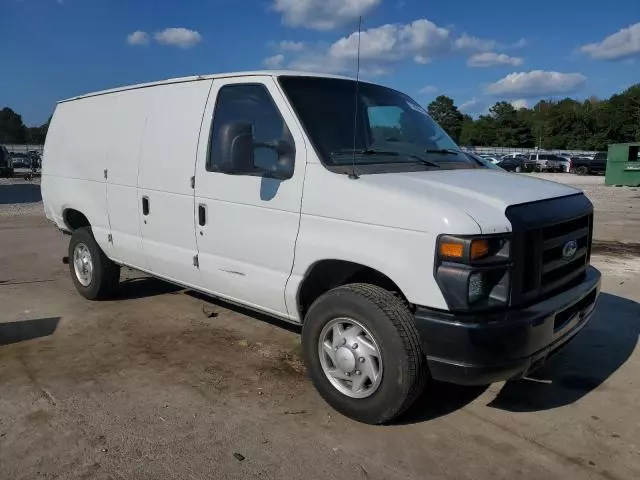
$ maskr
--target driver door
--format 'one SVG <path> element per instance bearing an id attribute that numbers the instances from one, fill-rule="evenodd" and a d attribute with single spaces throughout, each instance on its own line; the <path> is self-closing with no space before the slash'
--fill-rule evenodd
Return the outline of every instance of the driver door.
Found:
<path id="1" fill-rule="evenodd" d="M 299 123 L 293 115 L 276 82 L 269 76 L 255 76 L 249 81 L 245 78 L 215 79 L 205 112 L 199 145 L 195 182 L 195 209 L 199 267 L 207 289 L 218 296 L 278 315 L 288 317 L 284 296 L 285 287 L 293 265 L 295 243 L 299 226 L 303 183 L 306 164 L 306 148 Z M 235 170 L 228 157 L 229 145 L 223 145 L 225 136 L 222 132 L 229 132 L 229 125 L 250 124 L 253 137 L 253 162 L 258 172 L 272 169 L 281 160 L 277 149 L 264 147 L 284 142 L 293 149 L 294 167 L 287 178 L 277 179 L 249 171 Z"/>

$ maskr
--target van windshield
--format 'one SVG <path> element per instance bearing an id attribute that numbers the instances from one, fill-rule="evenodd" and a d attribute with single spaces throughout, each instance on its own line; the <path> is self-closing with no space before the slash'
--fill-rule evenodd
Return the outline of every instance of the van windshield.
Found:
<path id="1" fill-rule="evenodd" d="M 304 127 L 323 163 L 328 167 L 348 166 L 354 163 L 359 166 L 392 166 L 394 171 L 404 165 L 425 169 L 478 168 L 460 150 L 456 144 L 419 104 L 406 95 L 392 89 L 364 82 L 357 85 L 355 81 L 329 78 L 297 76 L 280 76 L 279 81 Z"/>

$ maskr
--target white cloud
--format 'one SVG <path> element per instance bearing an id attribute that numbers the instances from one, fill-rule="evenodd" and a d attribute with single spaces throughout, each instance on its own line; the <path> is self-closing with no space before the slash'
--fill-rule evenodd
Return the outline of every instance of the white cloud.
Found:
<path id="1" fill-rule="evenodd" d="M 546 95 L 562 93 L 567 93 L 575 91 L 586 82 L 586 77 L 579 73 L 564 73 L 536 70 L 528 72 L 512 73 L 497 81 L 487 86 L 486 93 L 494 95 L 515 96 L 530 97 L 540 95 Z"/>
<path id="2" fill-rule="evenodd" d="M 138 30 L 132 33 L 127 36 L 127 43 L 130 45 L 146 45 L 150 42 L 148 34 L 146 32 Z"/>
<path id="3" fill-rule="evenodd" d="M 526 99 L 519 99 L 510 102 L 513 107 L 517 110 L 524 108 L 528 108 L 528 103 Z"/>
<path id="4" fill-rule="evenodd" d="M 197 31 L 184 28 L 168 28 L 159 32 L 155 33 L 154 38 L 156 42 L 162 45 L 175 46 L 185 49 L 192 47 L 202 40 L 201 34 Z"/>
<path id="5" fill-rule="evenodd" d="M 518 41 L 511 45 L 508 46 L 511 48 L 522 48 L 528 45 L 528 41 L 524 38 L 522 38 L 518 40 Z"/>
<path id="6" fill-rule="evenodd" d="M 404 48 L 413 54 L 424 59 L 428 59 L 449 52 L 452 48 L 452 42 L 449 29 L 439 27 L 432 22 L 426 19 L 418 19 L 409 24 L 401 27 L 399 31 L 399 38 L 403 43 Z"/>
<path id="7" fill-rule="evenodd" d="M 264 66 L 268 68 L 269 69 L 278 69 L 282 67 L 284 63 L 285 58 L 283 54 L 279 54 L 266 58 L 263 62 Z"/>
<path id="8" fill-rule="evenodd" d="M 454 45 L 456 49 L 461 50 L 471 50 L 486 51 L 494 49 L 498 46 L 497 42 L 493 40 L 481 39 L 476 37 L 470 36 L 465 33 L 462 36 L 455 40 Z"/>
<path id="9" fill-rule="evenodd" d="M 419 19 L 407 24 L 388 24 L 364 30 L 360 35 L 360 58 L 363 71 L 378 75 L 387 72 L 397 62 L 411 60 L 418 64 L 425 65 L 437 58 L 467 52 L 481 51 L 497 44 L 492 40 L 484 40 L 464 34 L 458 37 L 453 36 L 450 29 L 441 27 L 426 19 Z M 353 33 L 339 39 L 329 46 L 321 44 L 306 44 L 298 50 L 290 65 L 293 68 L 334 73 L 355 71 L 358 48 L 358 33 Z"/>
<path id="10" fill-rule="evenodd" d="M 360 51 L 360 56 L 361 60 L 396 60 L 402 57 L 401 47 L 398 35 L 398 25 L 387 24 L 382 26 L 363 31 L 360 35 L 361 42 Z M 358 33 L 353 33 L 347 37 L 343 37 L 330 46 L 328 52 L 328 56 L 338 59 L 343 59 L 356 58 L 358 50 Z"/>
<path id="11" fill-rule="evenodd" d="M 431 85 L 426 85 L 418 91 L 419 93 L 426 94 L 433 94 L 437 92 L 438 90 L 439 89 L 435 86 Z"/>
<path id="12" fill-rule="evenodd" d="M 273 0 L 272 9 L 282 14 L 282 23 L 292 27 L 301 27 L 318 30 L 330 30 L 346 24 L 369 12 L 380 4 L 382 0 Z"/>
<path id="13" fill-rule="evenodd" d="M 471 98 L 473 99 L 467 101 L 463 103 L 458 107 L 461 112 L 469 114 L 476 114 L 482 111 L 485 107 L 485 103 L 475 97 Z"/>
<path id="14" fill-rule="evenodd" d="M 301 51 L 305 49 L 305 42 L 298 42 L 285 40 L 275 44 L 275 48 L 280 51 L 291 52 L 297 52 Z"/>
<path id="15" fill-rule="evenodd" d="M 493 52 L 483 52 L 472 55 L 467 61 L 467 65 L 471 67 L 487 67 L 499 65 L 508 65 L 517 66 L 523 64 L 523 59 L 519 57 L 511 57 L 505 54 L 500 54 Z"/>
<path id="16" fill-rule="evenodd" d="M 640 55 L 640 22 L 623 29 L 607 37 L 599 43 L 594 43 L 582 46 L 580 50 L 595 59 L 604 60 L 613 60 L 634 55 Z"/>

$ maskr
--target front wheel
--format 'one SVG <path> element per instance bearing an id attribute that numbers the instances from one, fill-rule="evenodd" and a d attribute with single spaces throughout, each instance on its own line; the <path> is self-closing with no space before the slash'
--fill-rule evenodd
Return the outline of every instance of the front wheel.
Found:
<path id="1" fill-rule="evenodd" d="M 91 300 L 106 299 L 113 296 L 118 286 L 120 273 L 120 266 L 111 261 L 104 253 L 95 240 L 89 227 L 85 227 L 74 230 L 69 245 L 69 268 L 74 285 L 80 294 L 86 298 Z"/>
<path id="2" fill-rule="evenodd" d="M 522 168 L 520 166 L 516 166 L 515 168 L 515 172 L 517 173 L 521 173 L 522 172 Z"/>
<path id="3" fill-rule="evenodd" d="M 377 424 L 388 422 L 403 413 L 421 393 L 428 379 L 426 361 L 420 347 L 420 338 L 412 315 L 405 303 L 389 291 L 377 286 L 366 284 L 351 284 L 334 289 L 321 296 L 310 308 L 305 318 L 302 335 L 302 343 L 305 361 L 310 377 L 322 397 L 335 409 L 347 416 L 364 423 Z"/>
<path id="4" fill-rule="evenodd" d="M 575 170 L 578 175 L 587 175 L 588 173 L 588 168 L 585 166 L 580 166 Z"/>

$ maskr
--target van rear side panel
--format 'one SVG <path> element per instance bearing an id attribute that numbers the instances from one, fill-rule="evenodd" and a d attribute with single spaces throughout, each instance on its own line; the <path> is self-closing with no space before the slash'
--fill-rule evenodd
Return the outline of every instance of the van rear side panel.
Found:
<path id="1" fill-rule="evenodd" d="M 63 216 L 66 209 L 73 209 L 79 211 L 87 218 L 91 225 L 96 239 L 101 247 L 108 253 L 109 247 L 107 240 L 109 229 L 106 205 L 105 176 L 104 172 L 106 168 L 112 113 L 115 107 L 114 97 L 107 95 L 57 104 L 46 139 L 43 160 L 42 183 L 42 193 L 46 215 L 61 228 L 67 229 Z"/>

